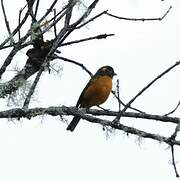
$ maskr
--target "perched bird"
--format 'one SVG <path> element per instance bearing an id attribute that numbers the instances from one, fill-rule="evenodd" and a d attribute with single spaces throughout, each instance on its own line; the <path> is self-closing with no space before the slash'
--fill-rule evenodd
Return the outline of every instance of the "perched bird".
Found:
<path id="1" fill-rule="evenodd" d="M 116 76 L 116 74 L 111 66 L 104 66 L 100 68 L 96 73 L 89 81 L 83 90 L 80 96 L 76 105 L 77 108 L 90 108 L 90 107 L 99 105 L 105 102 L 107 99 L 112 89 L 112 79 L 115 74 Z M 76 116 L 75 116 L 70 123 L 67 128 L 67 130 L 73 131 L 79 122 L 81 118 Z"/>

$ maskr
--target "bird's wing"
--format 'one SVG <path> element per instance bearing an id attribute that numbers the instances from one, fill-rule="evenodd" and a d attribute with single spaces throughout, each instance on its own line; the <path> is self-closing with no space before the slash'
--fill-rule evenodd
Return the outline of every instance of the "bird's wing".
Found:
<path id="1" fill-rule="evenodd" d="M 81 105 L 82 99 L 83 101 L 84 94 L 90 85 L 95 79 L 96 78 L 92 77 L 87 84 L 81 93 L 77 102 L 76 107 L 80 107 Z"/>

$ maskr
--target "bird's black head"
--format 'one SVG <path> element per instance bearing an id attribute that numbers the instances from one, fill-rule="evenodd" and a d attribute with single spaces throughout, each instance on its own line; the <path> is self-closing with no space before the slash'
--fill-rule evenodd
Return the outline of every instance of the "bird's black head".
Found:
<path id="1" fill-rule="evenodd" d="M 103 75 L 101 76 L 105 75 L 110 77 L 113 78 L 113 76 L 117 75 L 114 71 L 114 69 L 110 66 L 104 66 L 102 67 L 97 71 L 95 75 Z"/>

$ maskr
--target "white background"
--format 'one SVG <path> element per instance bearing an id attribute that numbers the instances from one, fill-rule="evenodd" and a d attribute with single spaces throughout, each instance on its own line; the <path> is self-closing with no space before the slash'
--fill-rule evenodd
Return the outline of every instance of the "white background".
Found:
<path id="1" fill-rule="evenodd" d="M 61 179 L 68 180 L 75 179 L 82 180 L 102 179 L 107 180 L 111 179 L 115 180 L 124 179 L 129 180 L 133 179 L 146 180 L 158 179 L 171 180 L 176 179 L 173 168 L 171 164 L 171 153 L 167 145 L 150 140 L 139 139 L 135 136 L 131 135 L 128 136 L 122 132 L 115 132 L 108 140 L 100 125 L 89 123 L 85 121 L 81 121 L 76 130 L 72 133 L 66 131 L 67 124 L 61 122 L 59 118 L 53 118 L 49 116 L 35 118 L 28 120 L 24 119 L 20 122 L 10 122 L 6 120 L 0 120 L 0 179 L 7 180 L 15 179 L 22 180 L 37 180 L 41 179 L 46 180 L 57 180 Z M 127 102 L 133 97 L 156 76 L 179 60 L 180 44 L 180 24 L 179 20 L 180 14 L 179 10 L 180 2 L 176 0 L 163 1 L 155 0 L 148 1 L 144 0 L 123 0 L 115 1 L 101 0 L 93 14 L 94 15 L 108 9 L 110 13 L 125 17 L 140 18 L 144 18 L 161 17 L 167 10 L 172 5 L 171 11 L 163 21 L 139 22 L 118 20 L 104 15 L 95 21 L 92 22 L 83 29 L 72 35 L 68 40 L 74 40 L 78 39 L 106 33 L 114 33 L 115 36 L 102 40 L 96 40 L 66 47 L 61 49 L 61 55 L 68 58 L 75 60 L 84 64 L 91 72 L 95 73 L 98 68 L 104 65 L 111 65 L 115 70 L 118 75 L 114 80 L 114 88 L 115 88 L 117 77 L 120 81 L 120 94 L 123 101 Z M 79 66 L 58 61 L 63 68 L 60 78 L 45 72 L 38 86 L 38 102 L 31 103 L 31 107 L 45 107 L 59 105 L 74 106 L 81 91 L 90 77 Z M 180 99 L 179 91 L 180 93 L 179 76 L 180 78 L 179 66 L 172 71 L 156 83 L 134 102 L 133 106 L 142 110 L 148 113 L 157 114 L 165 114 L 174 108 Z M 122 118 L 122 123 L 148 131 L 166 136 L 171 135 L 176 125 L 156 122 L 151 122 L 147 120 Z M 18 10 L 26 4 L 23 0 L 16 1 L 6 0 L 5 2 L 7 12 L 11 27 L 15 27 L 18 23 Z M 108 109 L 117 110 L 117 103 L 112 94 L 103 106 Z M 17 54 L 16 61 L 22 68 L 27 57 L 25 56 L 26 49 Z M 3 22 L 2 11 L 0 15 L 2 30 L 0 36 L 1 42 L 8 36 Z M 40 9 L 42 13 L 47 9 L 50 2 L 43 1 L 40 5 Z M 1 54 L 1 63 L 2 63 L 9 50 L 4 50 Z M 180 160 L 179 148 L 175 149 L 176 161 Z M 83 12 L 84 7 L 81 5 L 76 13 L 77 16 Z M 53 32 L 49 32 L 46 36 L 46 39 L 53 37 Z M 10 78 L 9 73 L 2 77 L 4 81 Z M 173 116 L 180 116 L 179 109 Z M 1 109 L 5 109 L 4 102 L 0 105 Z M 92 1 L 83 1 L 84 5 Z M 180 173 L 180 167 L 177 161 L 177 167 Z M 73 117 L 65 117 L 70 121 Z"/>

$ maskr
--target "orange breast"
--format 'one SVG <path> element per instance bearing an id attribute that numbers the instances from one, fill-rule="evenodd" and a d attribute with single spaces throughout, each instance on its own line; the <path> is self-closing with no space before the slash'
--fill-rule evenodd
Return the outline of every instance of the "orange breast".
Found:
<path id="1" fill-rule="evenodd" d="M 102 76 L 93 81 L 92 82 L 88 88 L 86 90 L 83 97 L 80 103 L 81 103 L 81 107 L 89 107 L 99 105 L 105 102 L 107 99 L 112 89 L 112 78 L 111 78 L 108 76 Z"/>

